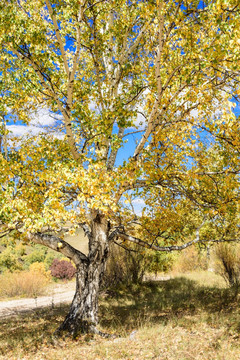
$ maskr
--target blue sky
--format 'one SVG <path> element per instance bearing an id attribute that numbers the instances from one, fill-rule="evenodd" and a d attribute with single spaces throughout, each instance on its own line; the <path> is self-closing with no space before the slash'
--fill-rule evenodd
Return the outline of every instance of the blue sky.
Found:
<path id="1" fill-rule="evenodd" d="M 49 127 L 53 127 L 60 121 L 62 116 L 53 114 L 46 108 L 41 108 L 36 114 L 32 114 L 31 117 L 32 119 L 30 125 L 24 125 L 21 121 L 17 120 L 14 122 L 11 118 L 7 125 L 7 129 L 15 136 L 23 136 L 29 133 L 36 135 L 43 132 L 47 132 Z M 138 133 L 132 134 L 124 138 L 125 142 L 123 147 L 119 150 L 118 155 L 116 161 L 116 165 L 120 165 L 124 161 L 128 160 L 129 157 L 132 156 L 137 142 L 142 137 L 142 132 Z M 240 104 L 238 103 L 234 109 L 235 116 L 240 116 Z M 51 130 L 54 135 L 59 138 L 63 138 L 63 134 L 58 133 Z M 128 129 L 125 133 L 129 132 L 134 131 L 133 127 L 132 129 Z M 142 118 L 137 120 L 137 121 L 142 120 Z M 144 129 L 140 127 L 139 130 Z"/>

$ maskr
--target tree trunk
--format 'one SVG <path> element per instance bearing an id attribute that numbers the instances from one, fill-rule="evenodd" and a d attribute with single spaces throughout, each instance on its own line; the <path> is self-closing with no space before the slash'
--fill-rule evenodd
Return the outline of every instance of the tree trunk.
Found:
<path id="1" fill-rule="evenodd" d="M 64 331 L 75 337 L 80 333 L 96 333 L 104 335 L 99 331 L 97 330 L 98 318 L 98 301 L 100 285 L 105 269 L 106 262 L 108 255 L 108 227 L 106 219 L 98 213 L 94 212 L 91 227 L 91 235 L 89 239 L 89 247 L 88 262 L 83 263 L 77 267 L 76 278 L 76 291 L 69 312 L 64 321 L 57 330 L 55 333 L 61 335 Z"/>

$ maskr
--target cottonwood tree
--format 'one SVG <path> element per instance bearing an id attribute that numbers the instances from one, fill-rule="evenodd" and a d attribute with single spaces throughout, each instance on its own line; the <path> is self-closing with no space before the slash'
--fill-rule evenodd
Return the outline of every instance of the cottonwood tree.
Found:
<path id="1" fill-rule="evenodd" d="M 155 0 L 148 1 L 104 0 L 100 1 L 84 0 L 6 0 L 0 4 L 1 84 L 1 110 L 7 120 L 15 121 L 23 126 L 31 124 L 34 114 L 46 109 L 56 121 L 42 128 L 42 133 L 30 134 L 22 139 L 8 136 L 8 155 L 0 157 L 1 169 L 0 207 L 1 237 L 10 232 L 23 239 L 44 245 L 62 253 L 74 261 L 77 269 L 75 295 L 68 315 L 58 330 L 74 334 L 89 331 L 98 333 L 98 298 L 100 282 L 103 275 L 111 240 L 127 247 L 130 242 L 159 251 L 180 250 L 200 240 L 194 234 L 201 228 L 204 219 L 226 218 L 230 205 L 233 213 L 237 214 L 239 181 L 239 126 L 232 109 L 232 98 L 239 99 L 239 50 L 240 21 L 238 0 L 189 1 Z M 82 227 L 89 240 L 89 253 L 85 255 L 62 240 L 64 232 L 73 232 L 78 227 Z M 142 201 L 146 206 L 135 214 L 134 202 Z"/>

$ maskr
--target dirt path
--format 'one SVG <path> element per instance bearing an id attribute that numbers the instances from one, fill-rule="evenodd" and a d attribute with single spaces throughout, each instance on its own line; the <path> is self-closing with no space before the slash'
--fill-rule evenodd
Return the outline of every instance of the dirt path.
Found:
<path id="1" fill-rule="evenodd" d="M 0 301 L 0 318 L 17 315 L 21 313 L 32 311 L 39 309 L 43 307 L 52 306 L 58 305 L 62 303 L 69 303 L 72 301 L 74 294 L 75 283 L 68 283 L 66 284 L 57 284 L 55 287 L 51 287 L 47 290 L 48 296 L 43 296 L 35 298 L 25 298 L 21 299 L 4 301 Z"/>
<path id="2" fill-rule="evenodd" d="M 62 303 L 71 303 L 75 292 L 75 282 L 71 282 L 64 284 L 55 284 L 47 289 L 48 295 L 35 298 L 26 298 L 14 300 L 0 301 L 0 318 L 17 315 L 23 313 L 36 310 L 45 307 L 58 305 Z M 171 276 L 166 275 L 156 277 L 151 276 L 145 277 L 144 281 L 165 281 L 171 279 Z"/>

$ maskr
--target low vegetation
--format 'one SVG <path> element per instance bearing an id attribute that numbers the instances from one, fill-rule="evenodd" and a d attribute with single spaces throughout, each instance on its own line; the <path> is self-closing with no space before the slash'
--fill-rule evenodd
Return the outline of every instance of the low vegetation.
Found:
<path id="1" fill-rule="evenodd" d="M 209 261 L 205 252 L 196 248 L 190 248 L 176 256 L 161 254 L 160 258 L 150 252 L 142 253 L 115 248 L 108 261 L 104 287 L 102 289 L 100 305 L 101 330 L 115 336 L 109 339 L 103 339 L 97 336 L 85 335 L 74 340 L 69 338 L 59 339 L 52 335 L 67 313 L 68 306 L 64 305 L 39 310 L 26 314 L 0 320 L 0 359 L 5 360 L 7 353 L 10 360 L 49 360 L 70 358 L 74 360 L 85 358 L 90 360 L 105 359 L 117 360 L 122 359 L 134 360 L 157 359 L 161 360 L 222 359 L 234 360 L 240 358 L 240 324 L 238 288 L 228 281 L 228 273 L 223 265 L 227 262 L 229 270 L 232 265 L 236 275 L 239 266 L 236 248 L 225 244 L 211 249 L 211 262 L 218 273 L 206 271 Z M 48 286 L 54 278 L 66 280 L 74 274 L 75 270 L 71 263 L 65 259 L 54 259 L 51 252 L 43 254 L 42 248 L 37 246 L 35 250 L 28 253 L 19 245 L 11 259 L 10 253 L 4 253 L 2 257 L 6 264 L 12 259 L 12 272 L 5 270 L 0 276 L 0 298 L 25 296 L 36 297 L 44 294 Z M 16 254 L 21 265 L 20 252 L 29 262 L 26 269 L 16 267 Z M 142 282 L 145 272 L 152 281 Z M 170 273 L 163 277 L 157 272 L 166 270 Z"/>
<path id="2" fill-rule="evenodd" d="M 70 261 L 66 260 L 64 260 L 54 259 L 50 267 L 51 275 L 57 279 L 70 280 L 74 277 L 76 270 L 76 269 Z"/>
<path id="3" fill-rule="evenodd" d="M 0 299 L 23 297 L 34 297 L 44 295 L 46 292 L 49 283 L 59 280 L 69 280 L 73 278 L 75 274 L 75 268 L 72 264 L 69 259 L 65 258 L 60 254 L 44 247 L 40 245 L 37 245 L 30 247 L 18 241 L 12 241 L 11 247 L 5 247 L 4 241 L 1 241 L 0 246 Z"/>
<path id="4" fill-rule="evenodd" d="M 130 286 L 122 285 L 102 293 L 100 305 L 101 328 L 106 332 L 117 335 L 117 338 L 103 339 L 96 336 L 86 335 L 74 340 L 54 338 L 52 335 L 57 325 L 61 323 L 67 310 L 67 306 L 62 306 L 43 310 L 9 319 L 1 319 L 0 324 L 0 333 L 1 337 L 0 346 L 1 359 L 5 360 L 7 353 L 9 359 L 36 360 L 73 359 L 123 359 L 134 360 L 157 359 L 161 360 L 222 359 L 234 360 L 240 358 L 239 342 L 240 338 L 240 321 L 238 297 L 233 289 L 224 287 L 224 281 L 218 277 L 209 272 L 196 273 L 176 277 L 165 281 L 156 281 Z"/>
<path id="5" fill-rule="evenodd" d="M 6 272 L 0 276 L 0 298 L 19 297 L 23 296 L 28 297 L 36 297 L 44 294 L 47 286 L 51 280 L 50 272 L 46 271 L 43 263 L 33 263 L 30 267 L 28 271 L 20 271 L 12 273 L 10 272 Z"/>
<path id="6" fill-rule="evenodd" d="M 240 283 L 240 258 L 239 254 L 240 246 L 239 244 L 234 244 L 220 243 L 215 249 L 215 254 L 216 262 L 215 260 L 216 268 L 216 272 L 221 275 L 229 286 L 238 287 L 239 287 Z"/>
<path id="7" fill-rule="evenodd" d="M 180 253 L 176 255 L 175 256 L 175 260 L 172 266 L 173 271 L 177 273 L 183 273 L 202 270 L 207 270 L 208 266 L 208 260 L 207 255 L 205 249 L 203 250 L 199 249 L 199 247 L 195 246 L 186 249 Z"/>

